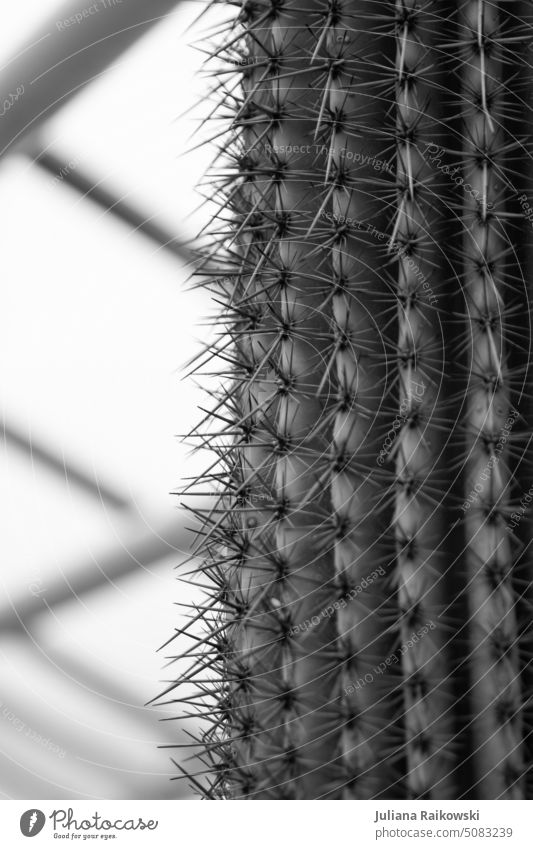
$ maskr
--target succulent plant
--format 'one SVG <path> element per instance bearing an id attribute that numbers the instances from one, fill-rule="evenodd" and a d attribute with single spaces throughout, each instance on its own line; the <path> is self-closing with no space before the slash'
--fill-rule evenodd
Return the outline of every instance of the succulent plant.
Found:
<path id="1" fill-rule="evenodd" d="M 449 6 L 435 0 L 245 0 L 228 6 L 230 18 L 207 45 L 214 76 L 216 162 L 208 180 L 218 210 L 195 274 L 216 303 L 215 335 L 195 363 L 196 374 L 218 374 L 212 403 L 193 435 L 211 457 L 204 475 L 185 489 L 198 534 L 191 556 L 194 582 L 205 592 L 205 602 L 191 606 L 189 622 L 174 633 L 182 671 L 159 698 L 198 718 L 199 732 L 189 745 L 195 767 L 176 766 L 207 799 L 385 799 L 530 798 L 528 766 L 531 750 L 530 521 L 515 511 L 529 489 L 527 449 L 532 433 L 528 284 L 533 242 L 524 207 L 529 195 L 531 117 L 525 97 L 533 55 L 530 18 L 526 3 L 462 0 Z M 212 496 L 208 508 L 191 500 L 193 492 Z"/>

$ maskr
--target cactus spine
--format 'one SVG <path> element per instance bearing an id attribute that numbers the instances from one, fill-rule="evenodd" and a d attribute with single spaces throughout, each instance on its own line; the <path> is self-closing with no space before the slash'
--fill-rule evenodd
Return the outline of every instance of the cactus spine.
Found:
<path id="1" fill-rule="evenodd" d="M 516 39 L 530 32 L 524 22 L 515 23 L 511 37 L 502 4 L 460 0 L 455 15 L 439 10 L 437 0 L 310 0 L 242 0 L 213 52 L 217 64 L 215 90 L 225 122 L 214 195 L 221 200 L 210 238 L 221 271 L 206 282 L 219 305 L 219 341 L 208 345 L 198 369 L 214 357 L 220 365 L 221 385 L 210 412 L 194 435 L 216 455 L 199 486 L 217 490 L 213 506 L 194 511 L 200 522 L 195 581 L 207 591 L 206 601 L 176 633 L 185 670 L 161 698 L 195 711 L 202 727 L 195 745 L 199 769 L 185 773 L 205 799 L 523 798 L 524 728 L 520 709 L 527 696 L 516 607 L 515 542 L 508 526 L 511 487 L 518 480 L 501 437 L 511 412 L 513 369 L 507 365 L 509 291 L 507 213 L 512 183 L 503 118 L 512 96 L 503 76 Z M 457 654 L 464 655 L 468 633 L 468 717 L 458 696 Z M 445 90 L 454 76 L 441 70 L 446 49 L 461 56 L 453 92 Z M 458 102 L 461 113 L 460 167 L 451 172 L 445 158 L 453 160 Z M 467 764 L 458 757 L 466 742 L 474 748 Z M 446 241 L 458 222 L 461 240 Z M 462 368 L 460 389 L 451 391 L 458 369 Z M 461 192 L 449 180 L 459 170 Z M 466 500 L 460 508 L 456 495 L 462 486 Z"/>

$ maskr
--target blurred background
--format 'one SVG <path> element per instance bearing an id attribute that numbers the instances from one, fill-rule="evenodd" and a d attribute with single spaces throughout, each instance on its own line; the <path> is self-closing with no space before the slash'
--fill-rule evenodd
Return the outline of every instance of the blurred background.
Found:
<path id="1" fill-rule="evenodd" d="M 0 219 L 1 223 L 0 396 L 2 403 L 0 613 L 0 797 L 7 799 L 148 799 L 187 796 L 186 782 L 169 780 L 177 772 L 163 746 L 185 740 L 192 728 L 163 720 L 176 711 L 144 706 L 176 672 L 164 670 L 165 654 L 156 652 L 180 624 L 183 612 L 174 602 L 190 599 L 190 590 L 177 580 L 192 537 L 185 530 L 190 521 L 172 493 L 200 462 L 176 436 L 194 425 L 202 393 L 192 380 L 183 381 L 182 366 L 193 354 L 206 330 L 199 324 L 212 308 L 205 294 L 189 290 L 190 257 L 184 244 L 203 226 L 207 213 L 194 189 L 213 154 L 205 149 L 184 155 L 197 124 L 193 108 L 207 85 L 199 73 L 203 56 L 192 44 L 202 30 L 187 31 L 202 9 L 198 3 L 163 0 L 103 0 L 69 3 L 52 0 L 20 0 L 2 5 L 0 35 Z"/>

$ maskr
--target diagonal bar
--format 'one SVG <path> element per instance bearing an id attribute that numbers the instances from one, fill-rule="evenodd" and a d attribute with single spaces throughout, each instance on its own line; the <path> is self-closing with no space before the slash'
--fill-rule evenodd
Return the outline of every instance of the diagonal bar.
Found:
<path id="1" fill-rule="evenodd" d="M 22 452 L 33 462 L 38 462 L 70 485 L 75 486 L 87 494 L 113 508 L 121 510 L 127 510 L 131 508 L 132 504 L 128 498 L 85 472 L 74 464 L 66 460 L 34 438 L 25 436 L 20 430 L 4 421 L 0 427 L 0 433 L 7 445 Z"/>
<path id="2" fill-rule="evenodd" d="M 66 574 L 62 574 L 48 586 L 32 586 L 26 589 L 23 598 L 13 598 L 0 608 L 0 632 L 16 630 L 29 627 L 31 620 L 39 614 L 47 612 L 52 615 L 59 606 L 75 600 L 80 596 L 105 587 L 133 574 L 139 574 L 142 569 L 153 568 L 154 563 L 172 554 L 181 555 L 190 545 L 190 534 L 184 526 L 184 514 L 177 515 L 173 522 L 158 529 L 148 530 L 112 547 L 108 552 L 81 564 Z"/>
<path id="3" fill-rule="evenodd" d="M 147 237 L 161 249 L 171 254 L 189 265 L 194 259 L 193 251 L 173 234 L 141 211 L 103 186 L 101 182 L 80 170 L 80 168 L 67 170 L 63 160 L 50 151 L 44 151 L 36 155 L 34 162 L 44 170 L 55 177 L 60 177 L 62 185 L 68 185 L 79 193 L 82 197 L 90 200 L 100 207 Z"/>

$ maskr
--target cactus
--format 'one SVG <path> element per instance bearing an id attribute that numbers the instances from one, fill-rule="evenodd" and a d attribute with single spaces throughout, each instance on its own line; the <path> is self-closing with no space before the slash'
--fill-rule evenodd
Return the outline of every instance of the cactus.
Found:
<path id="1" fill-rule="evenodd" d="M 209 179 L 218 210 L 195 274 L 216 302 L 215 336 L 195 362 L 198 375 L 215 367 L 219 382 L 210 408 L 192 435 L 212 456 L 206 473 L 183 490 L 196 524 L 192 579 L 206 595 L 172 637 L 182 669 L 158 700 L 180 706 L 177 718 L 196 716 L 200 730 L 189 746 L 195 766 L 178 771 L 206 799 L 527 799 L 531 679 L 529 668 L 531 589 L 527 559 L 529 521 L 516 531 L 509 518 L 530 485 L 524 444 L 532 432 L 528 344 L 521 338 L 529 311 L 527 277 L 533 251 L 515 245 L 533 241 L 523 222 L 530 160 L 523 94 L 529 83 L 531 27 L 525 3 L 461 0 L 449 8 L 436 0 L 309 0 L 243 0 L 209 46 L 214 78 L 217 158 Z M 190 499 L 212 495 L 208 509 Z"/>

